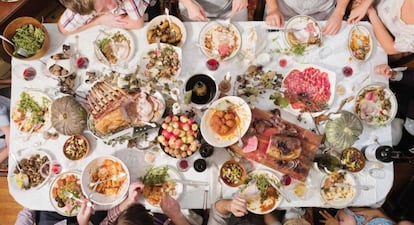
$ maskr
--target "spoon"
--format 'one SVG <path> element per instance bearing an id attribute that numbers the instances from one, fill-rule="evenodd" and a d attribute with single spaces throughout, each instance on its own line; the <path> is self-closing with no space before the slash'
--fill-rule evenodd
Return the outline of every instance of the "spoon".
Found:
<path id="1" fill-rule="evenodd" d="M 28 57 L 28 54 L 26 50 L 22 48 L 18 48 L 17 50 L 17 54 L 24 57 Z M 13 46 L 16 50 L 16 45 L 11 41 L 2 35 L 0 35 L 1 40 L 2 39 Z"/>
<path id="2" fill-rule="evenodd" d="M 169 36 L 171 39 L 175 39 L 176 37 L 176 33 L 174 29 L 172 27 L 172 23 L 169 13 L 169 9 L 167 8 L 165 8 L 165 12 L 167 19 L 169 23 L 169 25 L 170 31 Z"/>

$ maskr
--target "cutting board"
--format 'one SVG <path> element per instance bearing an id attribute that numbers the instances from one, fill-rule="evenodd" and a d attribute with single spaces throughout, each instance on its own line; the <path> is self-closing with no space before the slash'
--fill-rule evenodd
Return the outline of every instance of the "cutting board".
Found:
<path id="1" fill-rule="evenodd" d="M 237 143 L 231 146 L 230 149 L 244 157 L 255 161 L 273 169 L 281 172 L 301 181 L 305 180 L 313 164 L 314 159 L 323 137 L 314 133 L 309 130 L 296 125 L 265 111 L 256 108 L 252 110 L 252 121 L 250 125 L 250 128 L 254 127 L 255 121 L 264 120 L 270 120 L 273 118 L 277 118 L 278 123 L 283 125 L 281 126 L 286 128 L 281 131 L 280 126 L 276 127 L 273 125 L 267 126 L 264 131 L 259 134 L 256 132 L 252 132 L 258 138 L 258 148 L 254 151 L 246 153 L 242 150 L 243 147 L 238 145 Z M 288 129 L 294 132 L 296 137 L 300 139 L 302 148 L 301 154 L 298 158 L 289 161 L 283 160 L 279 160 L 265 153 L 272 135 L 281 135 L 286 136 L 286 132 L 283 132 Z M 249 130 L 242 138 L 244 145 L 253 134 Z"/>

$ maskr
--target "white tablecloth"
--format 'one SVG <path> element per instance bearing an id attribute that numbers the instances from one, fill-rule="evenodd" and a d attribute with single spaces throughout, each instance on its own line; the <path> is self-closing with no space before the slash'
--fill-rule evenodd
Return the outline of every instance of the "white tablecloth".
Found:
<path id="1" fill-rule="evenodd" d="M 299 62 L 315 64 L 331 70 L 337 73 L 337 83 L 344 79 L 341 70 L 343 66 L 348 65 L 352 66 L 355 72 L 351 78 L 347 78 L 349 82 L 357 84 L 356 89 L 373 82 L 388 82 L 373 72 L 373 67 L 378 64 L 387 63 L 386 55 L 381 47 L 375 44 L 372 55 L 366 63 L 355 63 L 350 61 L 347 46 L 348 35 L 351 27 L 344 24 L 338 35 L 323 37 L 323 48 L 329 46 L 331 53 L 325 60 L 319 57 L 320 49 L 314 49 L 302 57 L 279 56 L 273 52 L 277 42 L 284 46 L 283 39 L 280 33 L 268 33 L 264 31 L 266 25 L 262 22 L 240 22 L 235 24 L 244 36 L 252 26 L 258 31 L 259 39 L 267 42 L 265 51 L 271 53 L 272 61 L 263 68 L 285 73 Z M 92 149 L 86 158 L 73 162 L 66 159 L 61 151 L 64 141 L 69 137 L 60 135 L 58 140 L 53 140 L 44 141 L 41 134 L 33 135 L 29 141 L 23 141 L 24 137 L 18 132 L 16 126 L 11 124 L 11 152 L 19 156 L 34 148 L 37 143 L 42 143 L 41 148 L 48 152 L 52 157 L 63 165 L 63 170 L 81 170 L 86 163 L 96 157 L 102 155 L 113 154 L 119 156 L 127 164 L 133 181 L 142 175 L 150 165 L 143 160 L 144 152 L 133 149 L 127 149 L 125 144 L 119 144 L 113 147 L 104 144 L 102 140 L 98 140 L 86 130 L 85 133 L 91 143 Z M 226 73 L 230 72 L 233 82 L 237 74 L 241 74 L 247 69 L 247 64 L 242 60 L 235 58 L 229 61 L 221 62 L 218 70 L 213 72 L 207 70 L 205 64 L 207 59 L 196 45 L 200 31 L 204 24 L 200 22 L 185 23 L 187 31 L 187 39 L 183 49 L 183 60 L 182 71 L 179 79 L 185 80 L 190 76 L 197 73 L 206 73 L 212 75 L 217 81 L 221 81 Z M 209 190 L 209 205 L 221 196 L 230 197 L 238 190 L 218 183 L 218 166 L 232 157 L 223 149 L 217 148 L 213 156 L 207 159 L 209 167 L 205 172 L 198 173 L 192 168 L 182 174 L 187 179 L 207 181 L 211 184 L 205 188 L 198 188 L 187 186 L 180 199 L 181 208 L 202 208 L 204 189 Z M 44 75 L 45 66 L 39 61 L 25 61 L 13 59 L 12 63 L 13 71 L 12 106 L 22 91 L 29 89 L 37 89 L 53 93 L 57 86 L 56 81 Z M 393 167 L 392 163 L 382 165 L 386 178 L 376 179 L 368 175 L 368 170 L 378 165 L 368 162 L 365 169 L 355 175 L 359 183 L 374 185 L 369 191 L 361 191 L 351 205 L 358 206 L 372 206 L 376 205 L 384 200 L 393 183 Z M 9 181 L 9 191 L 16 201 L 25 207 L 38 210 L 54 210 L 49 200 L 50 181 L 40 188 L 24 191 L 18 190 Z M 284 200 L 279 207 L 284 208 L 293 206 L 300 207 L 308 206 L 327 207 L 320 199 L 319 189 L 323 173 L 312 169 L 309 176 L 308 183 L 314 192 L 307 200 L 296 200 L 289 203 Z M 88 58 L 90 62 L 88 70 L 102 71 L 104 67 L 96 58 L 93 52 L 92 44 L 99 32 L 100 27 L 95 27 L 79 34 L 79 45 L 80 53 Z M 375 137 L 383 144 L 391 144 L 391 126 L 376 129 L 364 126 L 364 132 L 354 146 L 359 147 L 372 143 Z M 61 51 L 62 44 L 72 44 L 76 42 L 75 36 L 63 36 L 57 30 L 56 24 L 46 24 L 51 40 L 51 44 L 47 56 Z M 131 31 L 135 39 L 137 51 L 129 64 L 129 68 L 133 68 L 140 62 L 143 50 L 147 47 L 146 34 L 146 28 Z M 25 81 L 21 76 L 21 70 L 29 65 L 33 66 L 38 72 L 36 78 L 31 81 Z M 175 167 L 176 161 L 159 150 L 157 154 L 155 165 L 169 164 Z M 287 113 L 282 112 L 282 116 L 286 119 L 306 127 L 310 125 L 301 123 Z M 280 57 L 287 58 L 289 63 L 287 68 L 282 68 L 277 64 Z M 272 104 L 267 104 L 265 99 L 258 106 L 266 110 L 272 108 Z M 336 96 L 332 108 L 336 110 L 337 106 L 344 96 L 340 97 Z M 199 152 L 189 158 L 190 162 L 200 158 Z M 353 103 L 349 103 L 344 108 L 352 111 Z M 85 70 L 81 70 L 77 73 L 84 79 Z M 367 74 L 369 78 L 362 84 L 358 85 Z M 9 164 L 14 165 L 13 159 L 9 159 Z M 264 167 L 255 162 L 257 168 Z M 9 166 L 10 174 L 14 168 Z"/>

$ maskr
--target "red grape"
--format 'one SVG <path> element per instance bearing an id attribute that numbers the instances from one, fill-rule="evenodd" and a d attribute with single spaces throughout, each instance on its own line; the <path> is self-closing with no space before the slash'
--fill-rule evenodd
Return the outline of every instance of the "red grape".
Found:
<path id="1" fill-rule="evenodd" d="M 287 64 L 287 60 L 282 58 L 282 59 L 279 60 L 279 64 L 281 67 L 285 67 Z"/>
<path id="2" fill-rule="evenodd" d="M 342 72 L 344 76 L 348 77 L 352 75 L 353 74 L 353 70 L 352 67 L 346 66 L 344 68 L 343 66 Z"/>

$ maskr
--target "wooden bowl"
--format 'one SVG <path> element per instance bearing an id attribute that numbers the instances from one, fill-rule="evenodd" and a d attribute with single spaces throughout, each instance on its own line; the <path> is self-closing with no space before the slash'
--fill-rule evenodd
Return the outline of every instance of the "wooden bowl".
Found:
<path id="1" fill-rule="evenodd" d="M 23 57 L 19 55 L 15 55 L 13 54 L 14 50 L 14 47 L 10 44 L 3 40 L 2 39 L 2 44 L 4 49 L 8 55 L 15 58 L 23 60 L 32 60 L 37 59 L 43 56 L 47 51 L 49 47 L 50 42 L 48 33 L 46 29 L 37 19 L 30 17 L 19 17 L 14 20 L 8 24 L 4 30 L 3 35 L 5 37 L 10 40 L 12 40 L 12 39 L 16 33 L 16 30 L 22 26 L 26 24 L 31 24 L 39 28 L 44 32 L 45 36 L 45 38 L 42 47 L 38 50 L 36 54 L 28 57 Z"/>
<path id="2" fill-rule="evenodd" d="M 221 166 L 220 171 L 220 177 L 223 182 L 227 185 L 232 187 L 236 187 L 239 186 L 244 183 L 244 182 L 246 178 L 246 171 L 243 165 L 240 163 L 234 160 L 228 160 Z"/>
<path id="3" fill-rule="evenodd" d="M 362 170 L 365 166 L 365 158 L 363 154 L 360 150 L 353 147 L 350 147 L 343 150 L 341 156 L 341 162 L 345 167 L 346 170 L 350 172 L 358 172 Z"/>
<path id="4" fill-rule="evenodd" d="M 73 135 L 66 140 L 63 146 L 63 152 L 66 158 L 70 160 L 78 160 L 83 158 L 86 157 L 89 151 L 90 147 L 89 141 L 82 135 Z"/>

